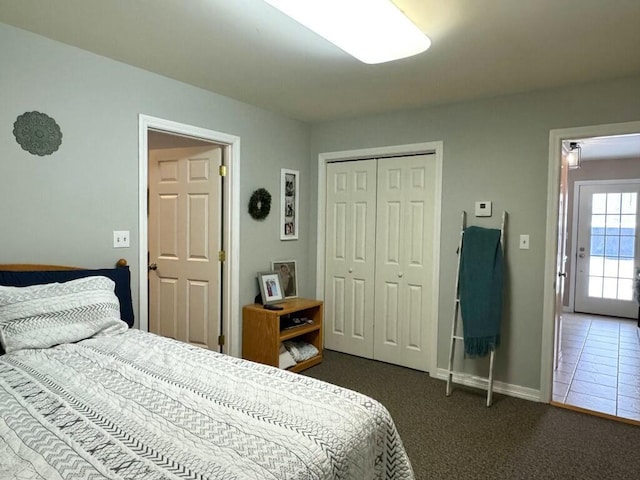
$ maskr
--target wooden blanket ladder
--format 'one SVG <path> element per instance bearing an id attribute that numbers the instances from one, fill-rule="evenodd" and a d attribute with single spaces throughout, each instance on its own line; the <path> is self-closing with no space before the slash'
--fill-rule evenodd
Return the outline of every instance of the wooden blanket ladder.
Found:
<path id="1" fill-rule="evenodd" d="M 466 228 L 467 218 L 466 210 L 462 214 L 460 238 L 457 252 L 458 258 L 456 274 L 455 299 L 454 304 L 454 315 L 452 325 L 449 360 L 448 367 L 446 389 L 446 396 L 450 396 L 452 392 L 453 377 L 455 373 L 453 369 L 456 341 L 464 341 L 460 311 L 460 297 L 459 284 L 460 264 L 464 232 Z M 495 349 L 490 350 L 489 370 L 488 379 L 481 379 L 487 383 L 487 397 L 486 406 L 490 407 L 492 403 L 493 385 L 493 374 L 495 354 Z M 505 210 L 502 215 L 502 222 L 500 230 L 500 246 L 504 254 L 504 240 L 505 228 L 507 217 L 507 213 Z"/>

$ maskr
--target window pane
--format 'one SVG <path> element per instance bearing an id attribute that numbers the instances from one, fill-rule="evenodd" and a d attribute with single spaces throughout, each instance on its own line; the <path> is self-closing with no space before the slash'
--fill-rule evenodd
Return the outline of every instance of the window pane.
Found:
<path id="1" fill-rule="evenodd" d="M 605 255 L 608 257 L 617 257 L 619 254 L 619 237 L 615 236 L 610 237 L 606 237 L 605 242 Z"/>
<path id="2" fill-rule="evenodd" d="M 637 195 L 634 191 L 633 193 L 623 193 L 621 200 L 621 213 L 625 214 L 629 214 L 636 215 Z"/>
<path id="3" fill-rule="evenodd" d="M 609 277 L 618 278 L 618 262 L 617 258 L 613 258 L 607 257 L 604 262 L 604 276 Z"/>
<path id="4" fill-rule="evenodd" d="M 634 254 L 635 248 L 634 249 L 635 237 L 633 236 L 620 236 L 620 257 L 629 258 L 634 258 Z"/>
<path id="5" fill-rule="evenodd" d="M 606 215 L 606 235 L 620 235 L 620 215 Z"/>
<path id="6" fill-rule="evenodd" d="M 618 282 L 616 278 L 603 278 L 603 298 L 613 299 L 617 298 L 617 284 Z"/>
<path id="7" fill-rule="evenodd" d="M 618 274 L 619 278 L 630 279 L 634 278 L 634 259 L 624 259 L 619 261 L 619 272 Z"/>
<path id="8" fill-rule="evenodd" d="M 592 236 L 591 241 L 591 248 L 590 255 L 595 256 L 604 256 L 604 241 L 605 237 L 600 235 L 596 236 Z"/>
<path id="9" fill-rule="evenodd" d="M 592 215 L 591 220 L 591 235 L 604 235 L 605 231 L 606 215 Z"/>
<path id="10" fill-rule="evenodd" d="M 591 198 L 590 252 L 588 276 L 588 297 L 628 301 L 633 300 L 636 269 L 635 259 L 636 251 L 636 237 L 639 226 L 637 219 L 639 198 L 636 192 L 595 193 Z"/>
<path id="11" fill-rule="evenodd" d="M 606 194 L 594 194 L 592 197 L 592 213 L 597 214 L 602 214 L 606 213 Z"/>
<path id="12" fill-rule="evenodd" d="M 618 299 L 623 300 L 633 300 L 633 281 L 630 279 L 620 279 L 618 283 Z"/>
<path id="13" fill-rule="evenodd" d="M 591 256 L 590 259 L 589 271 L 589 275 L 594 276 L 603 276 L 604 272 L 604 257 L 600 256 Z"/>
<path id="14" fill-rule="evenodd" d="M 607 193 L 606 214 L 619 214 L 620 210 L 621 194 L 619 193 Z"/>
<path id="15" fill-rule="evenodd" d="M 631 215 L 621 215 L 621 227 L 623 230 L 623 234 L 631 235 L 635 233 L 636 222 L 636 218 L 635 214 Z"/>
<path id="16" fill-rule="evenodd" d="M 588 296 L 591 297 L 602 298 L 602 291 L 603 281 L 602 277 L 594 277 L 590 276 L 589 279 L 588 291 Z"/>

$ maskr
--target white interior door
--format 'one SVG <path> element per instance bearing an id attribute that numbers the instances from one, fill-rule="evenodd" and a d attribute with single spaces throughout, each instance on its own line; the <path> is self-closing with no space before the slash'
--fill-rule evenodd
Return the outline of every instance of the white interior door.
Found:
<path id="1" fill-rule="evenodd" d="M 376 263 L 374 340 L 374 359 L 427 371 L 429 341 L 432 318 L 431 291 L 434 239 L 436 170 L 435 154 L 382 159 L 378 160 Z"/>
<path id="2" fill-rule="evenodd" d="M 638 208 L 638 196 L 640 192 L 640 181 L 625 183 L 587 184 L 578 186 L 579 203 L 577 237 L 575 299 L 574 311 L 620 317 L 637 318 L 638 307 L 633 297 L 633 283 L 635 267 L 639 264 L 637 242 Z"/>
<path id="3" fill-rule="evenodd" d="M 375 266 L 375 246 L 376 174 L 377 164 L 376 160 L 331 163 L 327 165 L 326 240 L 325 301 L 325 347 L 332 350 L 372 358 L 373 352 L 374 290 Z"/>
<path id="4" fill-rule="evenodd" d="M 558 241 L 557 246 L 556 269 L 555 297 L 554 348 L 554 368 L 557 368 L 562 355 L 562 321 L 564 297 L 566 278 L 566 258 L 567 218 L 568 170 L 568 166 L 565 160 L 562 165 L 560 179 L 558 210 Z"/>
<path id="5" fill-rule="evenodd" d="M 222 160 L 222 149 L 217 146 L 149 150 L 149 211 L 148 234 L 150 267 L 149 276 L 149 331 L 207 348 L 218 350 L 220 295 L 220 266 L 218 256 L 221 240 L 221 181 L 218 173 Z"/>

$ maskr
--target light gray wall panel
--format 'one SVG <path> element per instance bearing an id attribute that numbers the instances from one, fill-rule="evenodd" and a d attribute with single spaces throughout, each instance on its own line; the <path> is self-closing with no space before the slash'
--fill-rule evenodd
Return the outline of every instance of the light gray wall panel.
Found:
<path id="1" fill-rule="evenodd" d="M 433 107 L 315 124 L 312 129 L 311 162 L 317 164 L 319 153 L 436 141 L 444 142 L 438 352 L 438 368 L 446 368 L 451 327 L 461 212 L 467 210 L 471 224 L 499 228 L 501 212 L 506 209 L 509 213 L 506 247 L 507 268 L 503 343 L 496 353 L 495 380 L 533 389 L 540 389 L 540 365 L 543 299 L 549 133 L 552 129 L 640 120 L 640 77 L 621 80 Z M 476 200 L 493 200 L 493 218 L 477 219 L 472 215 Z M 462 368 L 486 377 L 487 361 L 466 361 Z M 531 235 L 531 250 L 518 250 L 519 234 Z M 314 255 L 316 228 L 313 224 L 311 251 Z M 313 185 L 317 189 L 316 167 Z M 311 204 L 312 211 L 317 210 L 317 204 Z"/>
<path id="2" fill-rule="evenodd" d="M 310 240 L 307 233 L 311 220 L 305 213 L 309 208 L 309 127 L 305 124 L 246 104 L 59 43 L 0 23 L 0 180 L 2 239 L 0 253 L 0 263 L 53 263 L 97 267 L 112 266 L 119 257 L 126 257 L 132 267 L 135 303 L 137 298 L 138 269 L 147 262 L 138 258 L 138 114 L 144 114 L 235 135 L 241 137 L 241 217 L 240 304 L 250 303 L 258 292 L 255 273 L 269 268 L 271 260 L 294 259 L 299 263 L 299 295 L 312 295 L 314 286 L 307 281 Z M 63 140 L 60 149 L 50 156 L 38 157 L 23 151 L 12 136 L 13 125 L 18 115 L 35 109 L 54 118 L 63 130 Z M 279 238 L 280 167 L 300 170 L 300 229 L 298 241 L 281 242 Z M 251 192 L 260 187 L 266 187 L 273 195 L 272 210 L 266 221 L 256 222 L 246 213 Z M 130 230 L 132 248 L 113 250 L 112 244 L 112 230 Z"/>

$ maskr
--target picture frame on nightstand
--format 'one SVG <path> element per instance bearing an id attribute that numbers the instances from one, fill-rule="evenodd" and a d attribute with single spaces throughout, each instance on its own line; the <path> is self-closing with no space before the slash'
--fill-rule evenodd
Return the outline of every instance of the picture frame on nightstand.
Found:
<path id="1" fill-rule="evenodd" d="M 278 272 L 274 271 L 267 272 L 258 272 L 258 281 L 263 305 L 269 305 L 284 301 L 285 297 L 280 276 Z"/>
<path id="2" fill-rule="evenodd" d="M 295 260 L 282 260 L 280 261 L 272 261 L 271 266 L 272 270 L 279 273 L 285 298 L 294 298 L 298 297 L 297 273 L 296 262 Z"/>

